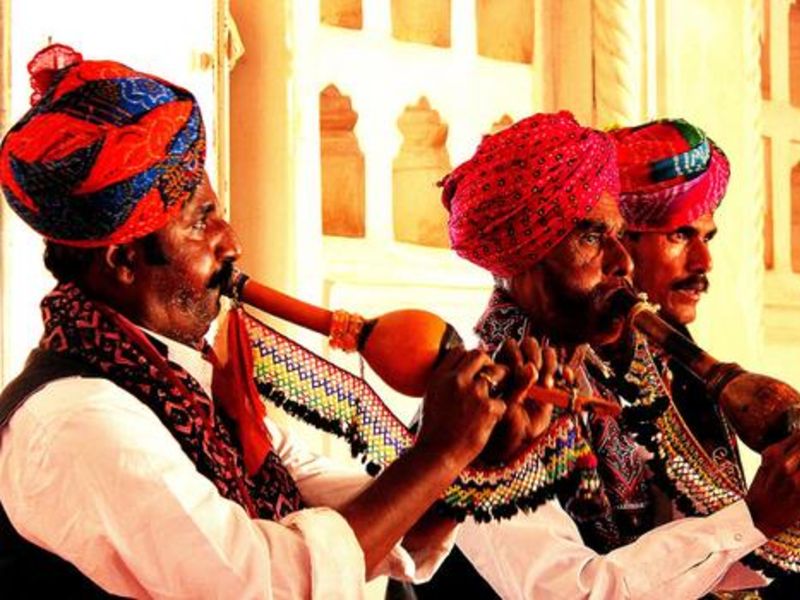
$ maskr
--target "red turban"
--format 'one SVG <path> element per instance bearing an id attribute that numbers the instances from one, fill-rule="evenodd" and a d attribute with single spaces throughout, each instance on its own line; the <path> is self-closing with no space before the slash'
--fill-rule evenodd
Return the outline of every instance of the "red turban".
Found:
<path id="1" fill-rule="evenodd" d="M 10 206 L 27 223 L 46 238 L 64 244 L 82 247 L 97 247 L 115 243 L 125 243 L 161 228 L 192 193 L 202 178 L 205 150 L 204 127 L 197 102 L 188 91 L 155 77 L 135 71 L 119 63 L 108 61 L 84 61 L 79 53 L 63 45 L 53 45 L 39 52 L 28 66 L 34 91 L 31 110 L 7 133 L 0 147 L 0 184 Z"/>
<path id="2" fill-rule="evenodd" d="M 452 248 L 462 257 L 498 276 L 511 276 L 527 270 L 541 259 L 591 211 L 604 191 L 617 196 L 619 185 L 613 144 L 606 134 L 579 125 L 569 112 L 538 114 L 522 120 L 501 132 L 484 137 L 473 157 L 454 170 L 444 181 L 443 203 L 450 212 L 449 231 Z"/>
<path id="3" fill-rule="evenodd" d="M 616 143 L 621 181 L 620 209 L 631 231 L 670 231 L 692 222 L 704 214 L 714 212 L 725 194 L 730 173 L 729 163 L 724 153 L 698 128 L 683 120 L 669 120 L 665 119 L 630 128 L 617 129 L 609 132 Z"/>

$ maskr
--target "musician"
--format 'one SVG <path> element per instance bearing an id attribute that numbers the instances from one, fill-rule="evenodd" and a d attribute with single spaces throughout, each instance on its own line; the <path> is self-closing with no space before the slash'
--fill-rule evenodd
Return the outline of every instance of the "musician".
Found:
<path id="1" fill-rule="evenodd" d="M 455 477 L 479 453 L 505 408 L 504 401 L 488 397 L 489 384 L 507 373 L 480 351 L 452 350 L 437 369 L 424 402 L 424 417 L 415 446 L 374 480 L 311 454 L 300 441 L 267 418 L 265 428 L 234 416 L 255 410 L 223 380 L 211 394 L 213 355 L 203 337 L 219 309 L 220 286 L 242 251 L 204 172 L 205 137 L 197 100 L 185 89 L 115 62 L 83 60 L 73 49 L 56 45 L 39 52 L 29 66 L 35 91 L 32 108 L 7 134 L 0 149 L 0 182 L 10 207 L 46 240 L 45 262 L 59 283 L 42 301 L 45 334 L 21 375 L 4 390 L 0 404 L 0 575 L 3 597 L 92 597 L 361 598 L 366 578 L 382 573 L 418 580 L 428 577 L 452 545 L 453 522 L 425 512 Z"/>
<path id="2" fill-rule="evenodd" d="M 631 278 L 633 263 L 623 244 L 625 225 L 618 207 L 619 186 L 613 141 L 608 135 L 579 126 L 569 113 L 535 115 L 483 140 L 474 155 L 445 179 L 443 200 L 450 213 L 449 227 L 452 246 L 459 255 L 493 273 L 496 287 L 476 330 L 489 350 L 504 338 L 527 332 L 560 348 L 571 373 L 561 385 L 577 385 L 580 391 L 619 398 L 613 373 L 591 348 L 615 342 L 623 331 L 623 321 L 610 310 L 609 294 Z M 654 488 L 646 449 L 636 443 L 626 425 L 612 417 L 591 414 L 583 420 L 584 433 L 596 453 L 598 478 L 588 487 L 559 490 L 558 496 L 531 513 L 481 527 L 465 526 L 459 535 L 458 546 L 501 598 L 693 598 L 712 590 L 762 586 L 763 578 L 736 562 L 797 520 L 800 495 L 800 437 L 795 435 L 765 450 L 757 477 L 746 497 L 704 517 L 674 519 L 672 508 Z"/>
<path id="3" fill-rule="evenodd" d="M 663 119 L 634 127 L 611 130 L 610 134 L 616 143 L 621 185 L 620 208 L 626 223 L 625 246 L 634 262 L 633 280 L 636 288 L 646 293 L 650 301 L 659 306 L 659 314 L 684 335 L 691 337 L 687 326 L 695 320 L 697 305 L 709 286 L 708 274 L 713 266 L 710 244 L 717 232 L 714 214 L 725 194 L 730 172 L 729 163 L 724 153 L 697 127 L 681 119 Z M 742 482 L 743 474 L 733 432 L 718 404 L 706 396 L 702 384 L 680 364 L 651 343 L 651 348 L 665 378 L 670 381 L 672 399 L 692 433 L 700 442 L 709 458 L 720 471 Z M 626 357 L 608 346 L 605 355 L 622 363 Z M 626 364 L 615 364 L 616 370 L 625 373 Z"/>
<path id="4" fill-rule="evenodd" d="M 659 315 L 691 340 L 687 326 L 695 320 L 697 304 L 709 287 L 708 275 L 713 267 L 711 243 L 717 232 L 714 215 L 725 194 L 730 168 L 726 155 L 699 128 L 681 119 L 663 119 L 633 127 L 612 130 L 610 134 L 616 143 L 621 185 L 620 208 L 626 223 L 625 245 L 635 264 L 633 279 L 636 288 L 646 293 L 650 301 L 659 305 Z M 745 480 L 733 430 L 720 409 L 719 404 L 708 397 L 701 382 L 676 360 L 672 359 L 651 342 L 650 347 L 665 379 L 670 383 L 671 399 L 689 431 L 680 431 L 681 435 L 694 437 L 702 446 L 703 460 L 702 467 L 711 481 L 718 481 L 724 478 L 737 482 L 743 493 Z M 626 372 L 624 344 L 606 348 L 606 355 L 615 363 L 615 371 Z M 796 577 L 780 577 L 762 594 L 768 597 L 799 583 Z"/>

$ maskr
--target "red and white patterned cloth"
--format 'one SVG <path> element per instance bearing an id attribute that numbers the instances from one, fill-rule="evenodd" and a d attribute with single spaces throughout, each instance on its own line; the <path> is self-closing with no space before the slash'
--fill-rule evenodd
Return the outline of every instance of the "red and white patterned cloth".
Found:
<path id="1" fill-rule="evenodd" d="M 457 168 L 443 180 L 443 203 L 450 213 L 449 231 L 452 248 L 462 257 L 498 276 L 509 276 L 525 271 L 540 260 L 590 212 L 605 191 L 617 197 L 619 185 L 614 146 L 607 134 L 580 126 L 569 112 L 563 111 L 555 114 L 536 114 L 482 140 L 474 156 Z"/>

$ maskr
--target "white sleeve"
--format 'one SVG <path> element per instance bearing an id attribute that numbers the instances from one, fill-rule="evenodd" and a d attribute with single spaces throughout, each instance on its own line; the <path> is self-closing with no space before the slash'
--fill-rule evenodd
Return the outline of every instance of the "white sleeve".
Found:
<path id="1" fill-rule="evenodd" d="M 556 500 L 552 500 L 529 514 L 520 514 L 509 521 L 480 524 L 470 523 L 462 527 L 457 543 L 476 568 L 505 600 L 529 598 L 568 599 L 588 599 L 697 598 L 714 589 L 738 560 L 765 542 L 766 538 L 755 528 L 745 503 L 740 501 L 708 517 L 681 519 L 653 529 L 635 542 L 601 556 L 583 544 L 578 529 Z"/>
<path id="2" fill-rule="evenodd" d="M 373 480 L 357 465 L 346 466 L 311 451 L 301 438 L 267 418 L 266 424 L 272 436 L 273 447 L 296 481 L 304 499 L 309 505 L 338 508 L 356 495 Z M 409 552 L 400 543 L 395 546 L 390 554 L 368 575 L 368 579 L 383 575 L 418 583 L 426 581 L 432 576 L 450 552 L 455 542 L 457 529 L 439 545 Z"/>
<path id="3" fill-rule="evenodd" d="M 154 413 L 136 399 L 106 380 L 72 378 L 55 381 L 31 396 L 0 435 L 0 499 L 14 527 L 24 538 L 66 559 L 108 591 L 121 596 L 165 598 L 363 598 L 365 577 L 363 554 L 352 530 L 338 513 L 325 507 L 292 513 L 280 523 L 251 519 L 239 505 L 222 497 L 210 481 L 201 475 Z"/>

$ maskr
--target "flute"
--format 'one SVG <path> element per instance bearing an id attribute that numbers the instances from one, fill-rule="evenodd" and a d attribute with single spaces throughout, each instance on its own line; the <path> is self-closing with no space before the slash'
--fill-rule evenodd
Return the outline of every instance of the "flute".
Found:
<path id="1" fill-rule="evenodd" d="M 614 309 L 627 315 L 628 324 L 642 333 L 683 365 L 703 383 L 709 397 L 718 402 L 739 437 L 751 448 L 760 452 L 767 446 L 800 429 L 800 393 L 787 384 L 771 377 L 746 371 L 736 363 L 719 361 L 706 352 L 659 317 L 657 313 L 658 308 L 647 301 L 646 296 L 636 294 L 631 288 L 622 288 L 614 293 L 609 301 Z"/>
<path id="2" fill-rule="evenodd" d="M 393 389 L 405 395 L 420 397 L 424 395 L 431 373 L 442 356 L 453 347 L 462 345 L 462 340 L 453 327 L 436 315 L 427 311 L 411 309 L 393 311 L 369 320 L 355 314 L 339 310 L 333 311 L 299 300 L 253 280 L 241 271 L 235 271 L 223 289 L 224 294 L 276 317 L 327 336 L 332 347 L 348 352 L 357 351 L 383 381 Z M 548 389 L 534 385 L 528 390 L 528 398 L 540 404 L 551 404 L 562 409 L 576 412 L 592 407 L 599 412 L 616 416 L 621 411 L 618 404 L 599 397 L 578 395 L 576 390 Z"/>

